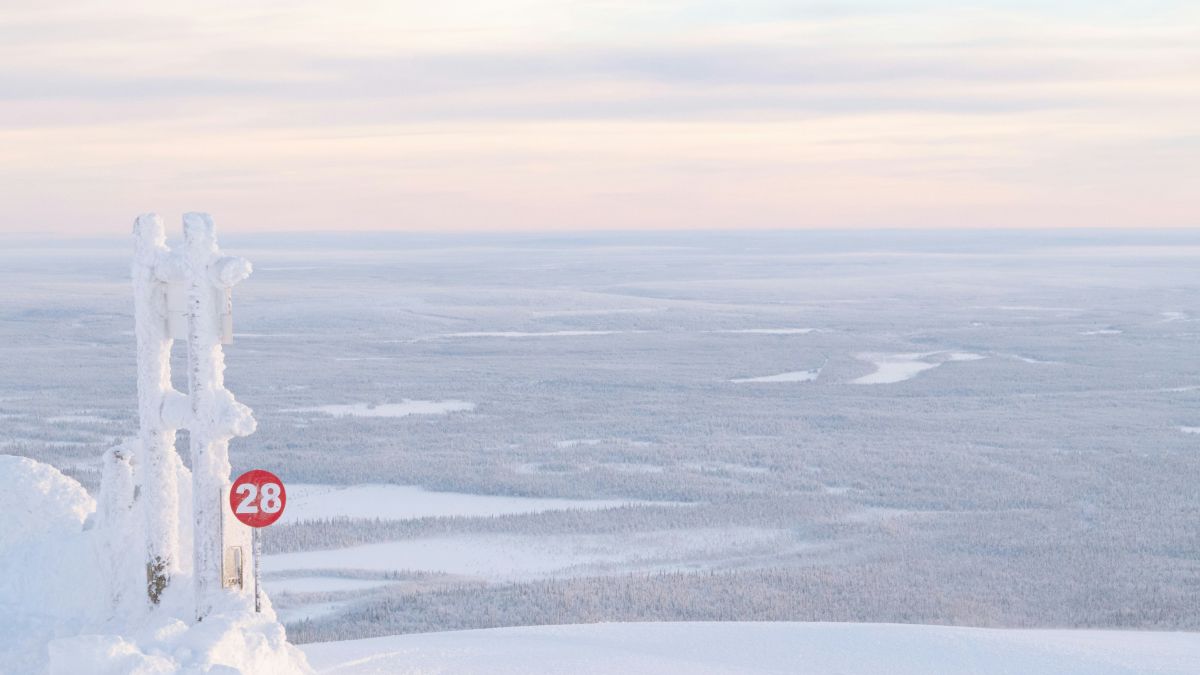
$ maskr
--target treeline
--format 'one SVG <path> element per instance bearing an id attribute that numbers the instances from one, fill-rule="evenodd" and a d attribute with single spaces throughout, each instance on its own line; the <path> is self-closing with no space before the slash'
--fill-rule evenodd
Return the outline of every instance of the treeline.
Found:
<path id="1" fill-rule="evenodd" d="M 293 623 L 287 627 L 290 640 L 301 643 L 361 638 L 406 633 L 513 626 L 624 621 L 834 621 L 916 623 L 1005 627 L 1089 627 L 1194 630 L 1200 627 L 1200 618 L 1191 610 L 1200 599 L 1197 589 L 1165 589 L 1149 580 L 1138 581 L 1135 575 L 1120 574 L 1108 592 L 1099 592 L 1083 569 L 1057 578 L 1053 584 L 1036 577 L 1036 568 L 1014 569 L 1008 575 L 973 574 L 965 559 L 953 566 L 961 577 L 953 581 L 940 577 L 949 570 L 915 561 L 779 568 L 732 572 L 680 573 L 562 579 L 490 587 L 474 586 L 419 593 L 393 589 L 363 601 L 335 617 Z M 1050 567 L 1060 562 L 1046 555 L 1035 562 Z"/>
<path id="2" fill-rule="evenodd" d="M 642 518 L 637 508 L 482 519 L 444 519 L 443 526 L 526 532 L 651 530 L 669 521 L 653 522 L 648 515 L 679 518 L 677 526 L 690 528 L 707 515 L 735 514 L 721 523 L 733 526 L 745 518 L 789 528 L 801 540 L 821 545 L 743 563 L 764 568 L 706 573 L 629 574 L 515 584 L 465 586 L 451 577 L 430 575 L 362 593 L 293 598 L 298 601 L 348 600 L 353 604 L 339 616 L 292 625 L 292 636 L 308 641 L 356 638 L 404 632 L 568 622 L 654 620 L 777 620 L 890 621 L 992 626 L 1199 629 L 1200 621 L 1193 609 L 1200 600 L 1200 586 L 1192 583 L 1200 535 L 1195 530 L 1141 521 L 1138 514 L 1162 510 L 1148 505 L 1152 495 L 1093 508 L 1073 519 L 1051 509 L 1017 509 L 1000 512 L 910 512 L 879 509 L 820 515 L 818 508 L 788 516 L 786 507 L 773 508 L 770 501 L 647 511 Z M 388 524 L 345 523 L 373 537 Z"/>
<path id="3" fill-rule="evenodd" d="M 843 524 L 842 519 L 857 507 L 844 500 L 821 493 L 730 498 L 708 503 L 681 503 L 674 505 L 631 505 L 591 510 L 578 509 L 479 517 L 432 517 L 404 520 L 337 518 L 273 526 L 263 537 L 264 550 L 267 554 L 339 548 L 362 544 L 444 535 L 509 533 L 527 535 L 598 534 L 727 526 L 770 527 L 801 529 L 811 538 L 830 538 Z"/>

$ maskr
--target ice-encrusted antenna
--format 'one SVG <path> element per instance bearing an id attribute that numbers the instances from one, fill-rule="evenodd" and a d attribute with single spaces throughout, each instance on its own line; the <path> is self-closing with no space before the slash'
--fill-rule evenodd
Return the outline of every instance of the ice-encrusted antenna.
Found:
<path id="1" fill-rule="evenodd" d="M 229 483 L 231 471 L 228 455 L 228 443 L 232 437 L 253 434 L 256 424 L 249 408 L 239 403 L 224 385 L 224 356 L 221 343 L 228 343 L 232 335 L 230 288 L 250 275 L 251 265 L 243 259 L 222 256 L 217 244 L 212 218 L 206 213 L 187 213 L 183 219 L 186 252 L 187 294 L 188 385 L 192 420 L 189 430 L 193 478 L 194 571 L 196 587 L 196 615 L 200 620 L 211 612 L 224 591 L 222 582 L 224 549 L 222 492 Z"/>
<path id="2" fill-rule="evenodd" d="M 135 251 L 132 273 L 137 354 L 137 377 L 140 454 L 135 458 L 137 494 L 142 502 L 140 510 L 145 516 L 147 596 L 151 605 L 157 605 L 175 573 L 179 570 L 179 498 L 176 468 L 178 461 L 175 448 L 176 432 L 181 422 L 164 418 L 163 411 L 183 396 L 171 384 L 170 355 L 173 342 L 167 323 L 167 288 L 169 283 L 181 283 L 183 279 L 182 261 L 173 257 L 166 245 L 162 221 L 155 213 L 137 216 L 133 228 Z"/>

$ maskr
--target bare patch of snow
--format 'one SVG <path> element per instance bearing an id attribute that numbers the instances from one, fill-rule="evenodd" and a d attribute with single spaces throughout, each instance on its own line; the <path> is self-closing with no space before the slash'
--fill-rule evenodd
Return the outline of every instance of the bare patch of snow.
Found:
<path id="1" fill-rule="evenodd" d="M 856 358 L 873 363 L 876 369 L 873 373 L 851 380 L 851 384 L 891 384 L 911 379 L 922 372 L 935 368 L 946 362 L 960 362 L 980 360 L 987 357 L 975 353 L 951 351 L 940 351 L 924 353 L 896 353 L 892 354 L 866 353 L 855 354 Z"/>
<path id="2" fill-rule="evenodd" d="M 871 362 L 877 367 L 873 373 L 852 380 L 852 384 L 884 384 L 900 382 L 910 379 L 922 372 L 936 367 L 941 364 L 921 361 L 921 354 L 897 354 L 891 355 L 869 354 L 858 354 L 857 358 Z"/>

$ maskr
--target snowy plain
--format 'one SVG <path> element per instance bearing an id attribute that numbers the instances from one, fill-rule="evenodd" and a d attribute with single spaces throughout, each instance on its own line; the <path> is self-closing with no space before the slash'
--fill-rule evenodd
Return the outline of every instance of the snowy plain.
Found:
<path id="1" fill-rule="evenodd" d="M 259 614 L 248 597 L 223 596 L 202 623 L 195 620 L 189 560 L 172 571 L 175 587 L 169 587 L 152 613 L 147 606 L 142 552 L 145 517 L 131 498 L 134 486 L 128 464 L 108 458 L 104 492 L 94 498 L 80 484 L 49 465 L 23 457 L 0 454 L 0 511 L 6 518 L 0 530 L 0 671 L 8 675 L 149 675 L 219 673 L 250 675 L 307 675 L 310 671 L 301 652 L 287 642 L 284 627 L 278 622 L 267 597 Z M 176 475 L 181 487 L 192 483 L 185 469 Z M 183 518 L 181 537 L 190 536 L 190 519 Z M 128 453 L 135 449 L 131 443 L 122 448 Z"/>
<path id="2" fill-rule="evenodd" d="M 816 380 L 820 374 L 820 369 L 816 370 L 792 371 L 772 375 L 742 378 L 734 378 L 729 381 L 736 383 L 779 383 L 802 382 L 811 382 Z"/>
<path id="3" fill-rule="evenodd" d="M 611 508 L 642 503 L 637 500 L 563 499 L 471 494 L 432 491 L 416 486 L 370 484 L 347 486 L 296 483 L 287 486 L 288 506 L 279 522 L 286 523 L 343 517 L 361 518 L 408 519 L 427 517 L 482 517 L 562 510 L 583 510 Z"/>
<path id="4" fill-rule="evenodd" d="M 1188 633 L 1146 633 L 1105 631 L 1007 630 L 905 625 L 813 623 L 695 623 L 605 624 L 512 628 L 414 635 L 304 645 L 310 663 L 323 675 L 382 675 L 450 673 L 461 675 L 766 675 L 813 673 L 819 675 L 1191 675 L 1200 661 L 1200 635 Z"/>
<path id="5" fill-rule="evenodd" d="M 287 618 L 292 639 L 303 642 L 455 628 L 610 620 L 825 620 L 1175 630 L 1200 630 L 1194 475 L 1200 475 L 1199 410 L 1200 252 L 1194 233 L 880 233 L 851 237 L 826 233 L 536 237 L 226 237 L 224 247 L 257 263 L 256 273 L 234 293 L 237 337 L 227 353 L 229 387 L 256 412 L 260 430 L 230 446 L 234 470 L 269 468 L 294 487 L 292 510 L 263 536 L 274 566 L 265 584 Z M 116 239 L 65 252 L 58 244 L 13 242 L 0 249 L 0 281 L 13 291 L 0 298 L 0 450 L 53 464 L 94 492 L 103 452 L 135 429 L 127 242 Z M 461 494 L 466 513 L 424 497 Z M 523 556 L 522 549 L 545 552 L 545 565 Z M 495 559 L 469 556 L 476 542 Z"/>
<path id="6" fill-rule="evenodd" d="M 266 575 L 336 569 L 357 572 L 436 572 L 468 578 L 502 582 L 541 579 L 557 576 L 586 576 L 609 573 L 653 572 L 694 568 L 698 566 L 723 567 L 769 555 L 785 555 L 811 546 L 784 531 L 751 529 L 703 529 L 673 530 L 614 535 L 561 535 L 553 538 L 529 535 L 482 535 L 433 537 L 381 543 L 326 550 L 266 555 L 262 564 Z"/>

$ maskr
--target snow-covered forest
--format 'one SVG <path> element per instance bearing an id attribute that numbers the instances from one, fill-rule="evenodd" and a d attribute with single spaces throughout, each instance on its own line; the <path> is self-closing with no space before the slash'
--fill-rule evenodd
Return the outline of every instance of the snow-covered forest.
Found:
<path id="1" fill-rule="evenodd" d="M 911 622 L 1010 627 L 1198 628 L 1196 583 L 1200 406 L 1200 237 L 1191 233 L 1084 233 L 966 235 L 906 233 L 871 238 L 815 233 L 777 234 L 453 238 L 447 236 L 225 237 L 224 246 L 255 260 L 255 277 L 236 290 L 236 343 L 227 349 L 227 383 L 256 413 L 258 433 L 230 444 L 234 472 L 266 467 L 296 488 L 293 517 L 264 533 L 266 585 L 293 641 L 306 642 L 446 629 L 615 620 L 817 620 Z M 0 337 L 7 349 L 0 363 L 0 452 L 48 462 L 95 491 L 105 450 L 137 431 L 128 241 L 77 242 L 68 252 L 33 239 L 11 239 L 0 250 Z"/>

